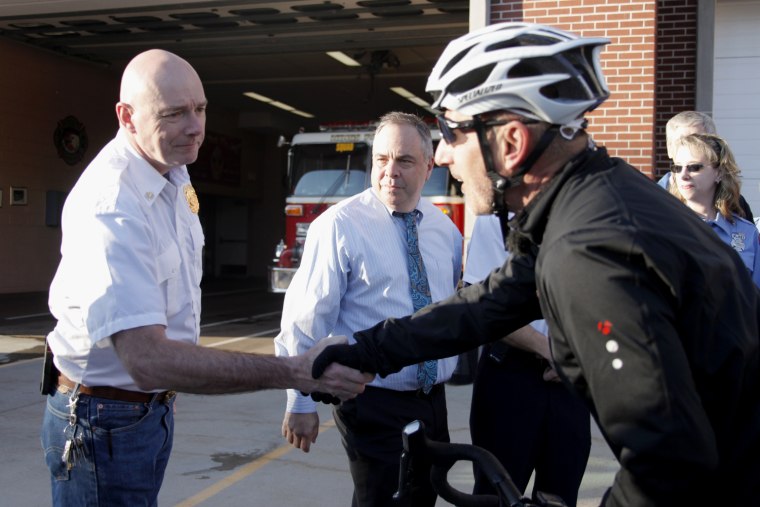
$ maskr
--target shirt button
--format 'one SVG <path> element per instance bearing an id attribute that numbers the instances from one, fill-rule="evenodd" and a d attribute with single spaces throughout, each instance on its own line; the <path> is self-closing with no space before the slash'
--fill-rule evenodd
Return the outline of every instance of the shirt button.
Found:
<path id="1" fill-rule="evenodd" d="M 154 195 L 151 191 L 145 193 L 145 197 L 150 200 L 152 200 L 154 196 Z"/>

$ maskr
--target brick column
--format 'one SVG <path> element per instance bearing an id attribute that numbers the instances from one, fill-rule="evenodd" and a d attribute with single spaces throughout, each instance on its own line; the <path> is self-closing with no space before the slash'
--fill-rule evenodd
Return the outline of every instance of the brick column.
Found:
<path id="1" fill-rule="evenodd" d="M 696 99 L 697 5 L 697 0 L 659 0 L 658 5 L 656 89 L 656 102 L 655 106 L 656 116 L 655 130 L 656 148 L 656 172 L 658 176 L 665 172 L 669 164 L 665 142 L 665 126 L 669 118 L 681 111 L 695 109 Z"/>

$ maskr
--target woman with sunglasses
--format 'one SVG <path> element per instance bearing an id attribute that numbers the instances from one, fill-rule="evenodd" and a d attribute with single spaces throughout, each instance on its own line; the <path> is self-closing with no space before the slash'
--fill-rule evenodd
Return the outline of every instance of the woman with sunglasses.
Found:
<path id="1" fill-rule="evenodd" d="M 676 141 L 672 167 L 673 183 L 668 190 L 683 202 L 713 228 L 720 238 L 738 253 L 749 270 L 756 285 L 760 286 L 760 238 L 751 217 L 745 217 L 739 200 L 741 184 L 740 172 L 733 155 L 725 140 L 715 134 L 692 134 Z"/>

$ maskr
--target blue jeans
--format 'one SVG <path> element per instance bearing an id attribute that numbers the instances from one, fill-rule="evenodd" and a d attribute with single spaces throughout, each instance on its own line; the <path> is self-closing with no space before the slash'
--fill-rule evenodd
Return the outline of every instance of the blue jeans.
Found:
<path id="1" fill-rule="evenodd" d="M 76 410 L 76 435 L 81 435 L 85 451 L 70 470 L 62 460 L 64 445 L 72 430 L 69 426 L 69 393 L 56 392 L 48 396 L 41 434 L 41 441 L 47 465 L 51 473 L 53 506 L 155 506 L 172 447 L 173 435 L 173 399 L 167 402 L 131 403 L 79 395 Z"/>

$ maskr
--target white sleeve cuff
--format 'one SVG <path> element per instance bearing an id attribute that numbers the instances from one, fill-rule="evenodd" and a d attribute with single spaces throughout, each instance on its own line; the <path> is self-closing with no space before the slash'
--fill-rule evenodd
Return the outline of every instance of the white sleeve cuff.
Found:
<path id="1" fill-rule="evenodd" d="M 293 389 L 287 389 L 287 400 L 286 411 L 292 413 L 309 413 L 316 412 L 317 408 L 316 404 L 309 395 L 304 396 L 301 392 Z"/>

